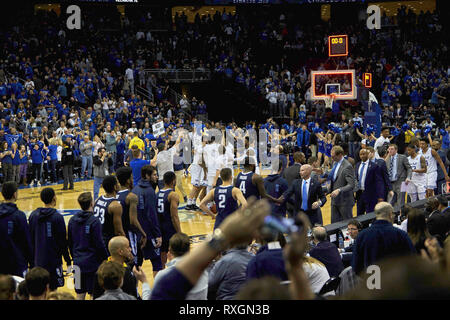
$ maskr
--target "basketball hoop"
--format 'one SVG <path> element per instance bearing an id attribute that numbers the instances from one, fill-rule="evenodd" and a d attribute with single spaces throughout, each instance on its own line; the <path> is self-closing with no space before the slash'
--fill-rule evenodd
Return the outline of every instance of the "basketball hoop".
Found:
<path id="1" fill-rule="evenodd" d="M 334 102 L 336 98 L 336 94 L 335 93 L 331 93 L 330 95 L 324 98 L 325 104 L 326 109 L 332 109 L 333 102 Z"/>

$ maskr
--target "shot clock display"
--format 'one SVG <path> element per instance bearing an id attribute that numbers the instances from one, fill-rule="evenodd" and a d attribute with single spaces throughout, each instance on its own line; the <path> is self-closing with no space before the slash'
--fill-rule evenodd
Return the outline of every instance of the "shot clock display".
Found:
<path id="1" fill-rule="evenodd" d="M 348 36 L 346 35 L 333 35 L 328 37 L 328 41 L 329 57 L 333 57 L 346 56 L 348 55 Z"/>
<path id="2" fill-rule="evenodd" d="M 363 83 L 365 88 L 371 88 L 372 86 L 372 74 L 370 73 L 364 73 L 363 76 Z"/>

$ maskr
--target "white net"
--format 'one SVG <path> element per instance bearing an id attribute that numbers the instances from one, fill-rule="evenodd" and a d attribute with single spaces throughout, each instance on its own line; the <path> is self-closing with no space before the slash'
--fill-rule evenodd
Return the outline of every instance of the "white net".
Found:
<path id="1" fill-rule="evenodd" d="M 332 94 L 332 95 L 325 97 L 324 100 L 326 109 L 332 109 L 332 106 L 335 99 L 335 95 Z"/>

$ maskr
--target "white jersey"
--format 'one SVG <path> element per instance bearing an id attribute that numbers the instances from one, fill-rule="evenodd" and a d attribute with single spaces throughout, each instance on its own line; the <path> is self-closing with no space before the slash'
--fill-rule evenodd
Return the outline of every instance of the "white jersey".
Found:
<path id="1" fill-rule="evenodd" d="M 215 176 L 217 170 L 219 165 L 218 160 L 219 157 L 218 144 L 214 143 L 213 143 L 206 145 L 203 149 L 203 154 L 205 161 L 206 166 L 208 170 L 207 175 L 210 176 Z"/>
<path id="2" fill-rule="evenodd" d="M 413 158 L 410 156 L 407 158 L 412 170 L 422 169 L 420 160 L 422 156 L 423 155 L 417 154 L 415 158 Z M 411 180 L 414 182 L 425 183 L 426 179 L 426 173 L 422 173 L 412 172 Z"/>
<path id="3" fill-rule="evenodd" d="M 226 151 L 224 156 L 225 160 L 226 165 L 224 166 L 233 170 L 233 165 L 235 158 L 233 149 L 234 149 L 233 145 L 229 144 L 226 148 L 225 147 Z"/>
<path id="4" fill-rule="evenodd" d="M 427 173 L 430 173 L 437 172 L 437 162 L 435 158 L 433 157 L 431 148 L 428 148 L 428 149 L 424 154 L 421 148 L 418 154 L 424 156 L 427 166 Z"/>
<path id="5" fill-rule="evenodd" d="M 194 151 L 193 160 L 192 164 L 199 165 L 201 162 L 203 150 L 203 146 L 201 142 L 198 144 L 194 144 Z"/>
<path id="6" fill-rule="evenodd" d="M 227 153 L 218 156 L 216 164 L 217 164 L 217 170 L 220 170 L 224 168 L 228 168 L 231 169 L 233 176 L 233 167 L 234 155 L 230 153 L 226 152 Z"/>

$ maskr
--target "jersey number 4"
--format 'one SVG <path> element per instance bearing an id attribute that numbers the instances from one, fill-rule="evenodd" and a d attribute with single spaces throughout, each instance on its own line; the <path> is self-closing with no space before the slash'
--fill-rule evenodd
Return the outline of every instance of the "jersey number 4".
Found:
<path id="1" fill-rule="evenodd" d="M 239 188 L 244 195 L 245 195 L 246 191 L 245 185 L 245 181 L 242 181 L 240 184 Z"/>

